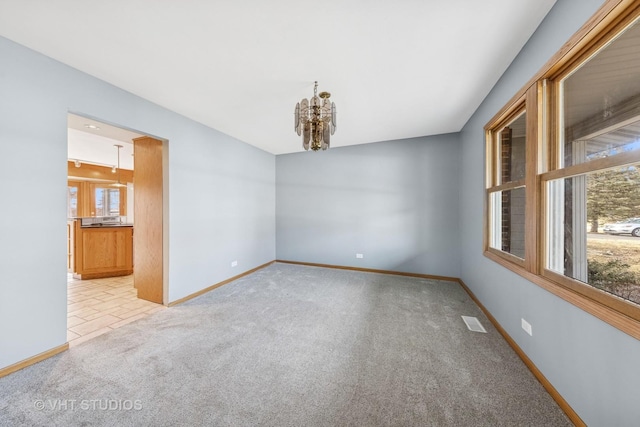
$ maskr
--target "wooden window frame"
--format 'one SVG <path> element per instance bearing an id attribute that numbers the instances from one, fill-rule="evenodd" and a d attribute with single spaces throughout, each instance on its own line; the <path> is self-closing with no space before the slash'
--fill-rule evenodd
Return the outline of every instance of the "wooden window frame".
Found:
<path id="1" fill-rule="evenodd" d="M 89 192 L 89 203 L 91 216 L 95 216 L 96 210 L 96 190 L 100 188 L 105 189 L 118 189 L 119 193 L 119 215 L 126 216 L 127 212 L 127 191 L 126 187 L 117 187 L 110 183 L 97 183 L 92 182 L 88 184 Z M 102 215 L 105 216 L 111 216 L 109 215 Z"/>
<path id="2" fill-rule="evenodd" d="M 485 126 L 486 183 L 483 250 L 485 256 L 519 275 L 637 339 L 640 339 L 640 306 L 548 269 L 545 265 L 545 234 L 546 185 L 552 180 L 582 175 L 591 172 L 640 162 L 640 151 L 633 151 L 570 166 L 562 167 L 559 155 L 559 88 L 561 80 L 579 66 L 635 20 L 640 18 L 640 0 L 608 0 L 598 11 Z M 524 260 L 490 246 L 491 209 L 490 198 L 493 192 L 519 187 L 525 187 L 525 255 Z M 513 182 L 497 185 L 497 163 L 495 134 L 502 126 L 524 110 L 527 112 L 526 175 L 523 183 Z"/>
<path id="3" fill-rule="evenodd" d="M 77 199 L 77 217 L 86 217 L 90 216 L 90 199 L 91 199 L 88 186 L 89 182 L 85 181 L 69 179 L 68 182 L 68 186 L 74 186 L 78 188 Z"/>
<path id="4" fill-rule="evenodd" d="M 538 150 L 533 147 L 537 144 L 538 102 L 538 85 L 534 84 L 516 99 L 485 127 L 487 164 L 485 200 L 485 208 L 484 251 L 507 262 L 513 263 L 527 270 L 536 269 L 537 261 L 537 244 L 536 233 L 532 233 L 532 229 L 537 227 L 535 220 L 530 213 L 532 207 L 536 207 L 538 203 L 537 199 L 530 197 L 531 191 L 528 189 L 536 186 L 537 156 Z M 490 219 L 491 215 L 490 202 L 492 193 L 524 187 L 525 193 L 525 254 L 524 259 L 490 246 L 491 226 Z M 498 165 L 498 132 L 523 113 L 526 113 L 525 177 L 524 179 L 502 183 L 497 175 Z"/>
<path id="5" fill-rule="evenodd" d="M 95 192 L 96 188 L 114 188 L 113 184 L 97 182 L 74 180 L 70 179 L 68 181 L 68 186 L 75 186 L 78 188 L 77 217 L 90 217 L 95 216 Z M 127 188 L 123 187 L 119 187 L 120 197 L 120 211 L 119 215 L 126 216 L 128 208 L 127 203 Z"/>
<path id="6" fill-rule="evenodd" d="M 82 163 L 80 168 L 76 167 L 74 162 L 67 160 L 67 170 L 68 184 L 78 186 L 78 217 L 88 217 L 95 216 L 95 190 L 97 187 L 112 188 L 115 176 L 112 171 L 112 168 L 88 163 Z M 120 216 L 126 216 L 128 211 L 127 202 L 127 191 L 125 187 L 120 187 Z M 120 169 L 118 176 L 122 183 L 133 183 L 134 170 Z"/>

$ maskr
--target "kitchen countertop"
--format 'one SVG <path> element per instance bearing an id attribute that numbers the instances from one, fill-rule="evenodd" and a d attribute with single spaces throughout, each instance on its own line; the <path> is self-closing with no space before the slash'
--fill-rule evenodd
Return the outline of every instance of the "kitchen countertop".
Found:
<path id="1" fill-rule="evenodd" d="M 127 223 L 119 224 L 102 224 L 98 223 L 100 224 L 85 225 L 80 227 L 83 228 L 105 228 L 124 227 L 133 227 L 133 224 L 125 224 Z"/>

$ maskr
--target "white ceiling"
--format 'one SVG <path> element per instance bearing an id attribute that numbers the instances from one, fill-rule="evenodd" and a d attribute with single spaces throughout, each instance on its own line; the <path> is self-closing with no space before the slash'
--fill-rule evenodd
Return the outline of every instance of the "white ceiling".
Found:
<path id="1" fill-rule="evenodd" d="M 0 0 L 0 35 L 269 152 L 276 154 L 302 151 L 300 138 L 294 133 L 293 112 L 296 101 L 312 96 L 314 80 L 319 81 L 319 91 L 330 91 L 338 112 L 338 127 L 332 139 L 333 147 L 459 131 L 544 17 L 556 0 L 384 0 L 327 0 L 320 2 L 285 0 L 193 0 L 188 2 L 148 0 Z"/>
<path id="2" fill-rule="evenodd" d="M 118 165 L 118 149 L 114 145 L 121 145 L 119 156 L 120 168 L 133 170 L 133 139 L 143 135 L 88 118 L 68 113 L 68 160 L 78 160 L 82 163 L 90 163 L 110 167 Z"/>

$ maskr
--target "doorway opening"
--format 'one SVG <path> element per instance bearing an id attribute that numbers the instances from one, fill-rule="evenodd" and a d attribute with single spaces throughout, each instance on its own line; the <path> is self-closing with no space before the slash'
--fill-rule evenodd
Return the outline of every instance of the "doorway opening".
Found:
<path id="1" fill-rule="evenodd" d="M 67 203 L 67 341 L 73 346 L 165 308 L 162 247 L 163 211 L 163 174 L 162 141 L 146 135 L 76 114 L 68 113 Z M 148 153 L 148 145 L 159 147 L 159 153 Z M 135 164 L 142 172 L 139 179 L 134 180 Z M 152 172 L 153 186 L 149 185 L 149 168 Z M 149 227 L 150 222 L 156 229 Z"/>

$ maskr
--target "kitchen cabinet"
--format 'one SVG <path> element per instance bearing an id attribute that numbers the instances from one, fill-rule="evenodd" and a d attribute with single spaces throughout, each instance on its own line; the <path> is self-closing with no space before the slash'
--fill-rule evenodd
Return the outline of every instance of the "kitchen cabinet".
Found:
<path id="1" fill-rule="evenodd" d="M 75 232 L 74 227 L 75 221 L 67 221 L 67 273 L 73 273 L 75 268 L 74 263 L 75 236 Z"/>
<path id="2" fill-rule="evenodd" d="M 74 268 L 73 274 L 76 279 L 89 279 L 128 275 L 133 274 L 133 225 L 108 225 L 97 227 L 81 227 L 81 220 L 75 220 L 74 225 L 74 245 L 73 258 Z"/>

